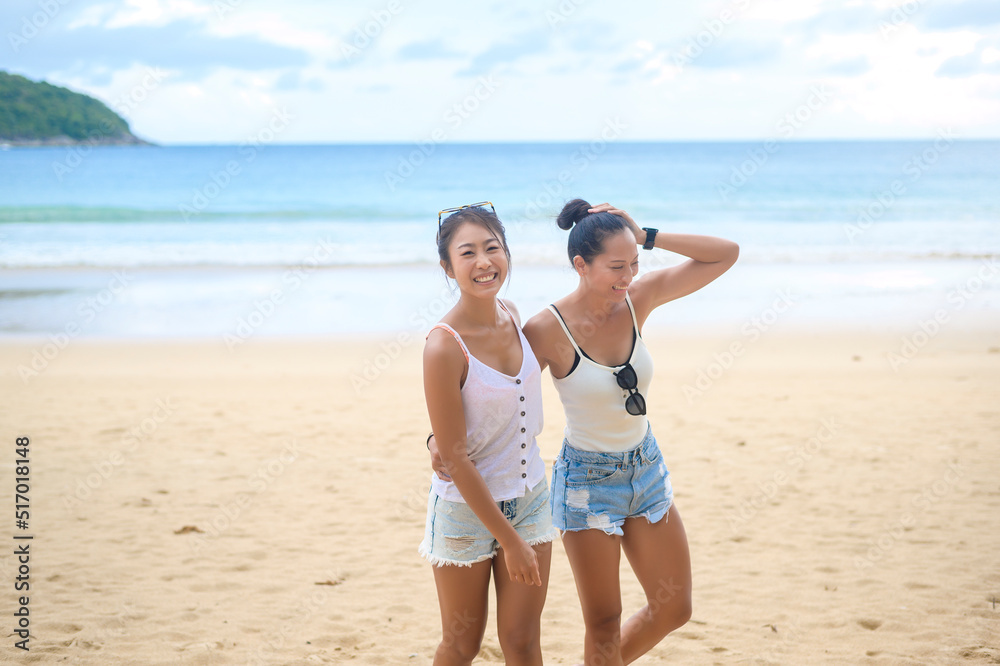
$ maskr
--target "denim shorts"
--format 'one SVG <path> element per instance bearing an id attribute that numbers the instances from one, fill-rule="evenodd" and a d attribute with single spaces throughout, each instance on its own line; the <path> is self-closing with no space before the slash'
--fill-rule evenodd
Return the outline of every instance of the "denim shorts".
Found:
<path id="1" fill-rule="evenodd" d="M 610 535 L 622 535 L 625 518 L 641 516 L 654 523 L 664 519 L 673 501 L 673 492 L 669 474 L 654 436 L 649 429 L 641 444 L 627 451 L 609 453 L 585 451 L 572 447 L 566 440 L 553 466 L 552 487 L 553 524 L 561 531 L 577 531 L 587 529 L 599 529 Z"/>
<path id="2" fill-rule="evenodd" d="M 499 549 L 497 540 L 466 503 L 441 499 L 432 489 L 429 494 L 424 538 L 418 551 L 435 566 L 454 565 L 468 566 L 494 557 Z M 558 536 L 552 525 L 548 485 L 544 479 L 522 497 L 498 502 L 498 506 L 508 520 L 528 545 L 536 545 L 552 541 Z"/>

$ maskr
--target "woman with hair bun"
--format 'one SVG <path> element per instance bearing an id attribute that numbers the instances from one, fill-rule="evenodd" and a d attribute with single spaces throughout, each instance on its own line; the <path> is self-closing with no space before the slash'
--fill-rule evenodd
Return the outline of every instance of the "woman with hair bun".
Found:
<path id="1" fill-rule="evenodd" d="M 559 227 L 569 231 L 568 256 L 579 277 L 578 288 L 527 321 L 523 330 L 543 369 L 548 366 L 566 415 L 565 440 L 553 467 L 551 494 L 553 524 L 560 530 L 580 597 L 586 629 L 584 650 L 585 664 L 627 664 L 646 653 L 669 633 L 687 622 L 691 614 L 691 566 L 686 535 L 673 496 L 669 473 L 645 414 L 654 362 L 641 336 L 642 326 L 653 309 L 704 287 L 728 270 L 738 258 L 739 247 L 731 241 L 708 236 L 668 233 L 638 226 L 626 212 L 606 203 L 595 206 L 578 198 L 566 204 L 557 219 Z M 645 593 L 647 603 L 623 623 L 618 563 L 623 550 Z M 639 258 L 638 246 L 672 251 L 690 258 L 679 265 L 653 271 L 636 280 Z"/>

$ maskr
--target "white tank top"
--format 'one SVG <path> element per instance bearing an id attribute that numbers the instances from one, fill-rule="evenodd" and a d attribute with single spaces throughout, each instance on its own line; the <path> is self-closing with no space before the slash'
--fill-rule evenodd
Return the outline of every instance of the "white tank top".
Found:
<path id="1" fill-rule="evenodd" d="M 552 378 L 563 406 L 566 418 L 565 437 L 573 448 L 598 452 L 617 452 L 629 450 L 640 444 L 647 434 L 648 421 L 645 415 L 633 416 L 625 410 L 625 399 L 630 393 L 619 386 L 614 372 L 625 366 L 611 367 L 598 364 L 582 352 L 554 304 L 550 308 L 579 357 L 576 366 L 565 378 Z M 639 393 L 649 402 L 648 390 L 653 371 L 653 360 L 639 333 L 633 306 L 627 294 L 626 299 L 633 322 L 635 339 L 629 360 L 637 375 Z"/>
<path id="2" fill-rule="evenodd" d="M 527 340 L 515 322 L 523 354 L 522 364 L 517 376 L 508 376 L 483 363 L 470 354 L 460 335 L 447 324 L 439 323 L 431 329 L 440 328 L 449 332 L 459 344 L 468 362 L 468 372 L 461 390 L 462 404 L 467 430 L 467 452 L 496 502 L 522 497 L 545 477 L 545 469 L 536 440 L 543 427 L 540 367 Z M 440 479 L 436 474 L 432 474 L 432 488 L 440 498 L 455 502 L 466 502 L 453 482 Z"/>

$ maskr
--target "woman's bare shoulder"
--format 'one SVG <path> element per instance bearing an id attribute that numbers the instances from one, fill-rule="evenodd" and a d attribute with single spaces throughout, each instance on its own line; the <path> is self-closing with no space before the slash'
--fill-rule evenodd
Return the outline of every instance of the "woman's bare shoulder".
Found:
<path id="1" fill-rule="evenodd" d="M 536 341 L 540 344 L 553 337 L 559 329 L 558 324 L 552 312 L 546 308 L 534 315 L 524 324 L 523 329 L 524 333 L 534 345 Z"/>
<path id="2" fill-rule="evenodd" d="M 443 362 L 459 360 L 464 361 L 464 353 L 456 337 L 445 328 L 435 327 L 427 334 L 423 352 L 424 361 L 432 361 Z"/>
<path id="3" fill-rule="evenodd" d="M 518 309 L 515 304 L 511 300 L 507 299 L 500 299 L 500 300 L 509 312 L 511 315 L 515 323 L 520 327 L 521 325 L 521 316 Z"/>

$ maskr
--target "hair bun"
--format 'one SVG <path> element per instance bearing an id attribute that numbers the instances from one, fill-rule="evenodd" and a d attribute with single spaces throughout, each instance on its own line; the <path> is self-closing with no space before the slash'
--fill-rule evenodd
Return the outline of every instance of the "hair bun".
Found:
<path id="1" fill-rule="evenodd" d="M 578 198 L 572 200 L 565 204 L 562 210 L 557 217 L 557 225 L 564 230 L 569 230 L 577 223 L 589 214 L 590 204 L 584 200 Z"/>

